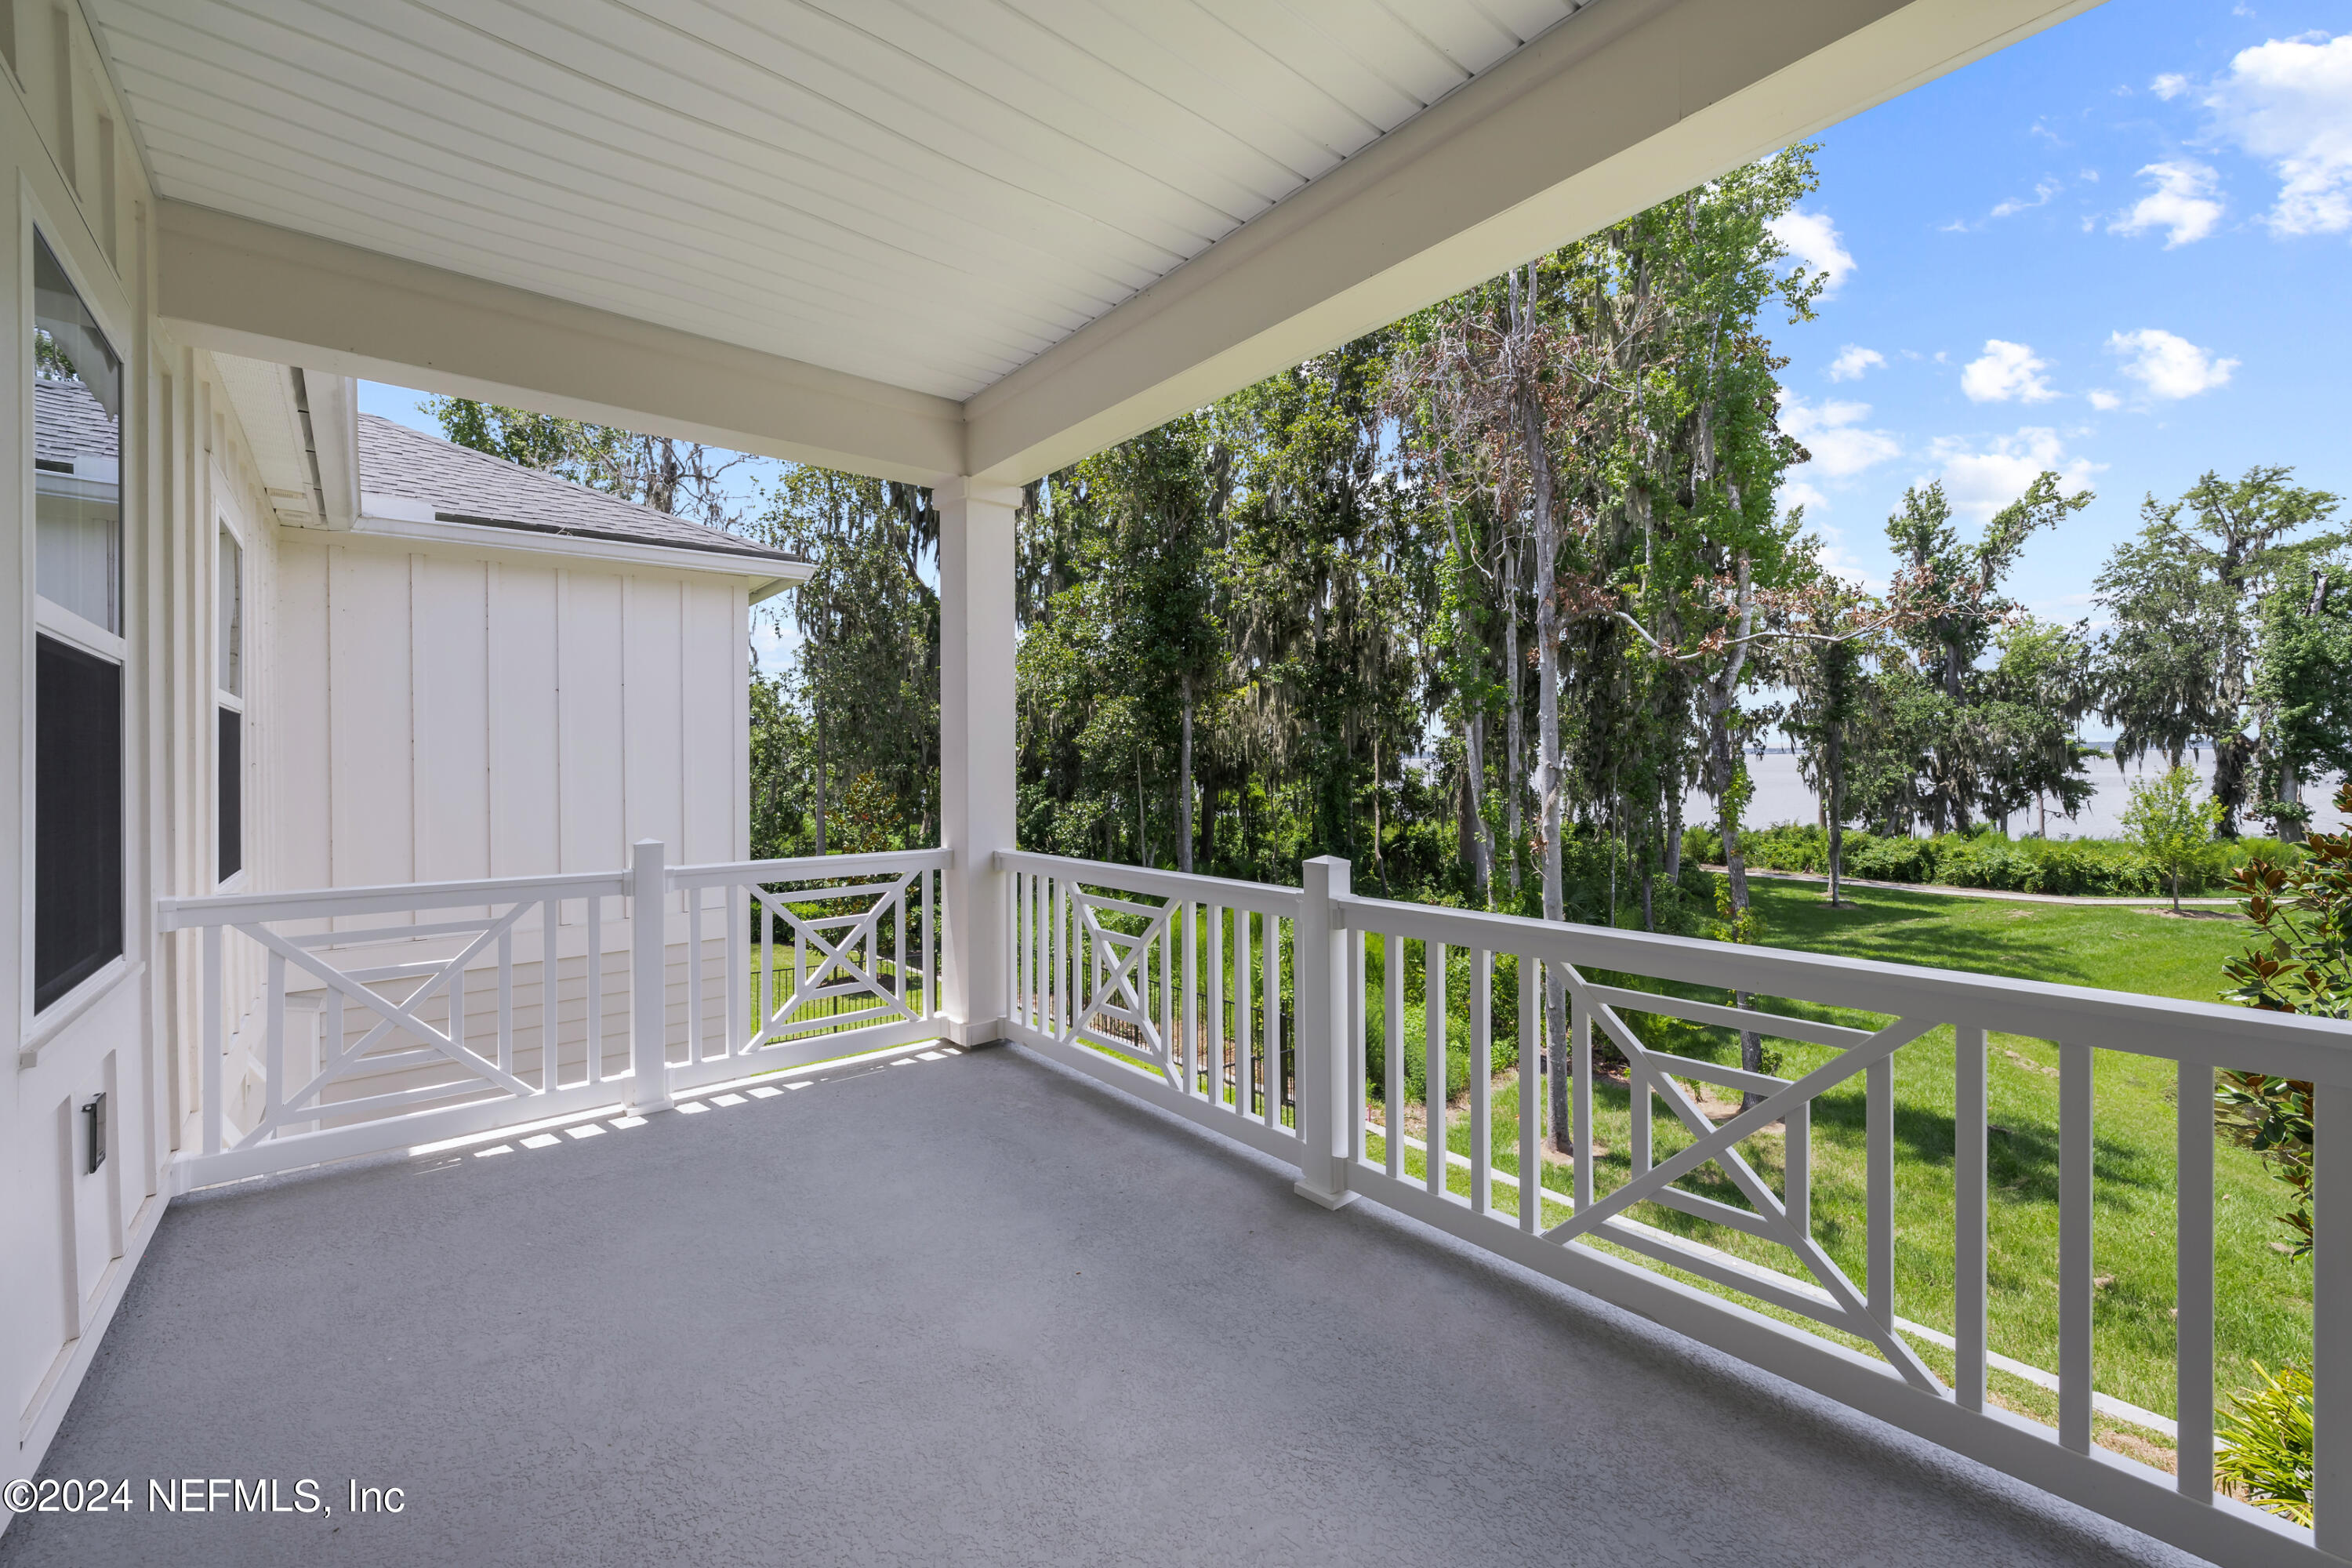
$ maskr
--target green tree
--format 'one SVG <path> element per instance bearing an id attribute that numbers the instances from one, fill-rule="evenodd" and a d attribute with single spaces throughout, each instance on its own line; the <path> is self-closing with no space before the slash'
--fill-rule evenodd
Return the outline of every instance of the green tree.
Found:
<path id="1" fill-rule="evenodd" d="M 2121 821 L 2126 837 L 2169 881 L 2173 912 L 2178 914 L 2181 875 L 2200 869 L 2207 858 L 2223 810 L 2217 799 L 2196 800 L 2197 780 L 2189 768 L 2174 766 L 2157 777 L 2134 784 Z"/>
<path id="2" fill-rule="evenodd" d="M 2276 822 L 2281 837 L 2301 842 L 2308 815 L 2300 798 L 2305 777 L 2331 772 L 2352 777 L 2352 595 L 2344 584 L 2351 566 L 2340 558 L 2313 564 L 2307 581 L 2288 574 L 2264 600 L 2253 692 L 2256 704 L 2265 715 L 2268 803 L 2261 811 Z"/>
<path id="3" fill-rule="evenodd" d="M 2101 709 L 2120 731 L 2115 752 L 2119 765 L 2151 750 L 2162 751 L 2178 766 L 2183 748 L 2201 737 L 2215 750 L 2214 795 L 2223 807 L 2222 832 L 2234 837 L 2258 778 L 2263 746 L 2255 665 L 2261 605 L 2284 583 L 2306 580 L 2310 559 L 2342 542 L 2341 534 L 2294 537 L 2334 515 L 2338 497 L 2290 484 L 2291 468 L 2259 465 L 2233 481 L 2209 471 L 2176 502 L 2159 504 L 2151 494 L 2142 505 L 2142 531 L 2116 549 L 2096 581 L 2098 601 L 2113 623 L 2101 648 Z"/>

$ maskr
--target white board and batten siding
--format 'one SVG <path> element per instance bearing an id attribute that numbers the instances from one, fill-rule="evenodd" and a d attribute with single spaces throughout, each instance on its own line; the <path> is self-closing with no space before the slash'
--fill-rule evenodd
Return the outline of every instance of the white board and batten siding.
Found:
<path id="1" fill-rule="evenodd" d="M 278 568 L 277 760 L 284 786 L 274 826 L 277 881 L 287 887 L 336 887 L 535 875 L 618 868 L 639 838 L 661 838 L 678 860 L 714 861 L 748 856 L 747 580 L 740 576 L 507 554 L 496 549 L 282 529 Z"/>

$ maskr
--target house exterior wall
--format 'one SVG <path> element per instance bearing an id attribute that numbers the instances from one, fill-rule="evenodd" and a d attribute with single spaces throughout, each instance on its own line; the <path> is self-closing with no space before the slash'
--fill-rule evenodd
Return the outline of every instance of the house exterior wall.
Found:
<path id="1" fill-rule="evenodd" d="M 278 531 L 274 695 L 266 709 L 279 790 L 267 827 L 278 886 L 328 887 L 523 876 L 621 867 L 636 839 L 661 838 L 673 861 L 720 861 L 747 855 L 747 597 L 741 578 L 502 552 L 489 537 L 480 548 L 283 527 Z"/>
<path id="2" fill-rule="evenodd" d="M 221 377 L 207 353 L 173 342 L 157 320 L 152 192 L 78 7 L 0 5 L 0 160 L 15 225 L 0 252 L 0 480 L 15 487 L 16 549 L 0 552 L 0 731 L 16 740 L 1 770 L 0 1011 L 15 1047 L 0 1064 L 0 1410 L 8 1419 L 0 1474 L 32 1474 L 172 1194 L 172 1156 L 197 1143 L 199 932 L 156 932 L 158 897 L 619 867 L 635 837 L 665 838 L 674 860 L 733 858 L 746 851 L 745 577 L 444 542 L 389 541 L 278 525 Z M 37 1012 L 33 982 L 36 589 L 32 394 L 33 236 L 37 228 L 124 364 L 120 462 L 123 826 L 123 954 Z M 220 530 L 240 543 L 243 584 L 243 867 L 225 882 L 216 865 Z M 260 988 L 259 955 L 233 945 L 224 980 L 233 1014 Z M 108 1158 L 89 1173 L 83 1106 L 102 1090 L 109 1106 Z M 584 996 L 587 961 L 566 953 Z"/>

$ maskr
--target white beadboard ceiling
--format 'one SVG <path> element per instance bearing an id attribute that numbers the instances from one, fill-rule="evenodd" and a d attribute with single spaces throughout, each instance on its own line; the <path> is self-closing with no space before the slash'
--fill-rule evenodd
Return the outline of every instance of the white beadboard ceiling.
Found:
<path id="1" fill-rule="evenodd" d="M 982 390 L 1452 91 L 1578 8 L 1580 0 L 91 0 L 90 7 L 162 195 L 958 401 Z"/>

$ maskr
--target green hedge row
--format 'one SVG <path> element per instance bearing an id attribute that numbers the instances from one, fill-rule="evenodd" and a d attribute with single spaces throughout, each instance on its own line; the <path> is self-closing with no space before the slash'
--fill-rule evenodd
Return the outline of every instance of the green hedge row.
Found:
<path id="1" fill-rule="evenodd" d="M 1843 874 L 1855 879 L 2082 896 L 2160 896 L 2169 891 L 2166 878 L 2132 846 L 2115 840 L 2009 838 L 1991 832 L 1948 834 L 1928 838 L 1885 837 L 1850 829 L 1844 836 Z M 1748 865 L 1756 868 L 1827 874 L 1826 830 L 1815 826 L 1784 824 L 1744 833 L 1741 844 Z M 2184 877 L 2182 893 L 2224 889 L 2230 873 L 2249 859 L 2293 859 L 2299 852 L 2273 839 L 2250 838 L 2213 845 L 2194 881 Z M 1713 865 L 1722 862 L 1720 836 L 1710 828 L 1696 827 L 1685 832 L 1685 855 Z"/>

